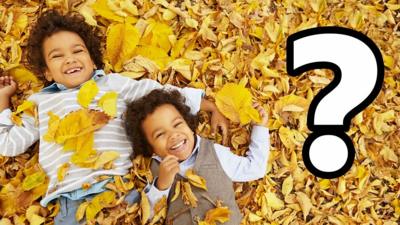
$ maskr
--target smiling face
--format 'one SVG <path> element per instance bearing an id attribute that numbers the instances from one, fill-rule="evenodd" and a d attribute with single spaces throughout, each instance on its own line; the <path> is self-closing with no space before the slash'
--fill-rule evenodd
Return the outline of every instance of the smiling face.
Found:
<path id="1" fill-rule="evenodd" d="M 92 76 L 93 71 L 95 67 L 94 63 L 91 58 L 88 50 L 84 42 L 77 33 L 67 31 L 60 31 L 43 40 L 43 52 L 47 67 L 45 71 L 45 76 L 47 80 L 51 81 L 53 80 L 58 83 L 62 84 L 68 88 L 74 88 L 89 80 Z"/>
<path id="2" fill-rule="evenodd" d="M 174 155 L 181 161 L 187 159 L 193 151 L 194 145 L 194 134 L 178 110 L 172 104 L 165 104 L 156 108 L 154 112 L 146 116 L 142 123 L 143 132 L 154 153 L 163 158 L 168 155 Z"/>

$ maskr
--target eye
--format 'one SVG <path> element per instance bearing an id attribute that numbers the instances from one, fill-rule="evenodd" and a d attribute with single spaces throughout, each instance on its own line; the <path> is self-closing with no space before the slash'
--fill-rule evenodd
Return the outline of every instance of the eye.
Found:
<path id="1" fill-rule="evenodd" d="M 163 136 L 164 134 L 164 132 L 163 132 L 156 134 L 156 139 Z"/>
<path id="2" fill-rule="evenodd" d="M 57 54 L 55 55 L 54 55 L 50 58 L 59 58 L 63 56 L 61 54 Z"/>
<path id="3" fill-rule="evenodd" d="M 183 124 L 183 122 L 179 122 L 175 124 L 174 127 L 177 127 Z"/>
<path id="4" fill-rule="evenodd" d="M 74 50 L 73 53 L 78 53 L 83 52 L 83 49 L 76 49 L 78 50 Z"/>

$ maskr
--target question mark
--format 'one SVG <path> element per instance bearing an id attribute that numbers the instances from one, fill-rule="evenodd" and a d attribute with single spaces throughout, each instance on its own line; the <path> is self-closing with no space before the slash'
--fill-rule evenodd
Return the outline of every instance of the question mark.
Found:
<path id="1" fill-rule="evenodd" d="M 287 73 L 292 76 L 297 76 L 309 70 L 325 68 L 334 71 L 334 80 L 318 93 L 310 104 L 307 121 L 307 126 L 312 132 L 305 141 L 302 152 L 304 164 L 309 171 L 318 177 L 331 179 L 344 175 L 352 166 L 355 155 L 355 151 L 351 138 L 344 133 L 349 130 L 351 119 L 369 105 L 376 97 L 382 87 L 384 76 L 384 66 L 382 56 L 377 46 L 368 37 L 361 33 L 347 28 L 337 27 L 319 27 L 298 32 L 288 37 L 287 42 Z"/>

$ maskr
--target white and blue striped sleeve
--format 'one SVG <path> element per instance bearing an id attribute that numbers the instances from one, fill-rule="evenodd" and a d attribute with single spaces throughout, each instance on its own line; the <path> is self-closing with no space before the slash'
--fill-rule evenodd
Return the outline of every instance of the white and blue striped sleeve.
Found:
<path id="1" fill-rule="evenodd" d="M 31 117 L 24 114 L 22 117 L 23 125 L 21 126 L 14 125 L 10 118 L 11 114 L 11 109 L 4 109 L 0 114 L 0 155 L 5 156 L 16 156 L 23 153 L 34 143 L 39 139 L 39 131 L 35 124 L 35 118 Z"/>
<path id="2" fill-rule="evenodd" d="M 162 88 L 178 90 L 186 99 L 186 103 L 191 109 L 191 114 L 197 114 L 200 110 L 201 101 L 204 95 L 204 91 L 200 89 L 190 88 L 189 87 L 181 88 L 168 84 L 164 86 L 156 81 L 150 79 L 146 79 L 136 80 L 129 78 L 117 74 L 109 75 L 109 84 L 113 89 L 118 90 L 122 98 L 129 102 L 133 101 L 147 94 L 155 89 L 162 89 Z"/>

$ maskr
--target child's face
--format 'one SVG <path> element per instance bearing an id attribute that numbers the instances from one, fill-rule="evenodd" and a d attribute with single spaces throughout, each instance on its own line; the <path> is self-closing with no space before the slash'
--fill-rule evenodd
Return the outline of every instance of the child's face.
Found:
<path id="1" fill-rule="evenodd" d="M 194 134 L 178 110 L 172 104 L 165 104 L 158 107 L 153 113 L 148 115 L 142 122 L 142 126 L 144 134 L 154 153 L 163 158 L 168 155 L 175 155 L 179 160 L 186 160 L 192 152 L 194 147 Z"/>
<path id="2" fill-rule="evenodd" d="M 68 88 L 74 88 L 87 81 L 91 78 L 94 68 L 94 63 L 91 58 L 88 50 L 84 42 L 77 33 L 66 31 L 60 31 L 43 40 L 43 52 L 47 67 L 45 71 L 45 78 L 50 81 L 53 80 L 58 83 L 62 84 Z"/>

